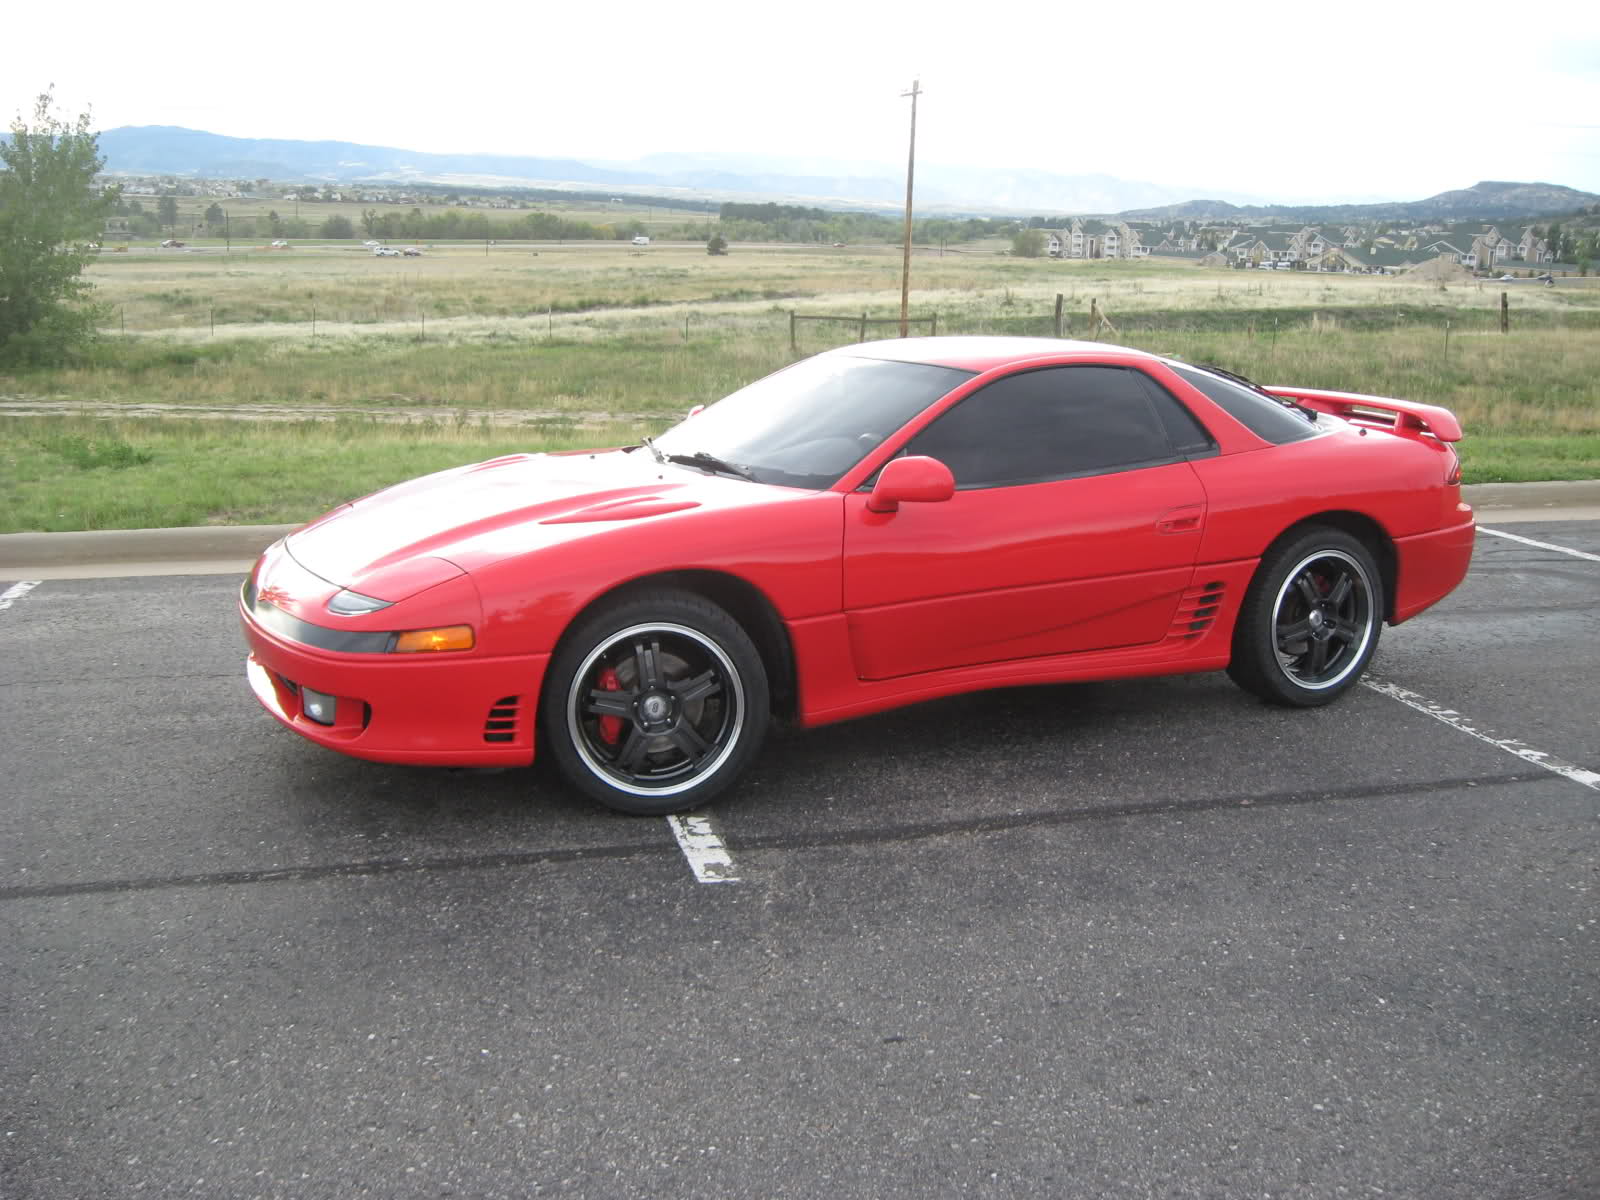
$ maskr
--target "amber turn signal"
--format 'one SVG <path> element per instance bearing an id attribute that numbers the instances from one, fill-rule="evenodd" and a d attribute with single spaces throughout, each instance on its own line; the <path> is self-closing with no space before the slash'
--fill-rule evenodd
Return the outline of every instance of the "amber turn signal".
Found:
<path id="1" fill-rule="evenodd" d="M 464 625 L 447 627 L 410 631 L 399 634 L 394 646 L 394 652 L 402 653 L 470 650 L 475 643 L 472 627 Z"/>

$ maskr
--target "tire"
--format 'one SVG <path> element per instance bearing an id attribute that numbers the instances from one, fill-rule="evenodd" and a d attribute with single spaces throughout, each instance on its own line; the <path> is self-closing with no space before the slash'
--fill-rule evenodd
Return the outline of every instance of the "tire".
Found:
<path id="1" fill-rule="evenodd" d="M 1295 707 L 1312 707 L 1329 703 L 1357 683 L 1378 644 L 1385 609 L 1382 578 L 1370 551 L 1362 542 L 1341 530 L 1317 525 L 1279 542 L 1264 555 L 1247 591 L 1235 630 L 1228 674 L 1239 686 L 1268 702 Z"/>
<path id="2" fill-rule="evenodd" d="M 769 723 L 769 687 L 763 660 L 746 631 L 724 609 L 693 593 L 663 590 L 630 596 L 582 618 L 563 639 L 546 674 L 540 708 L 542 745 L 570 784 L 607 807 L 634 815 L 666 815 L 700 806 L 730 786 L 759 751 Z"/>

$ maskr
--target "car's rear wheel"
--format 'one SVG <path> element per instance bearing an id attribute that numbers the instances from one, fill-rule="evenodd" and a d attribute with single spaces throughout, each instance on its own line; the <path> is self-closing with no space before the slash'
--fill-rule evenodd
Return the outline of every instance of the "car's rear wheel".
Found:
<path id="1" fill-rule="evenodd" d="M 724 609 L 693 593 L 666 590 L 634 595 L 586 617 L 563 639 L 546 676 L 541 704 L 542 746 L 571 784 L 608 807 L 631 814 L 660 815 L 695 808 L 729 787 L 759 750 L 769 721 L 768 681 L 760 654 L 743 628 Z"/>
<path id="2" fill-rule="evenodd" d="M 1359 540 L 1341 530 L 1316 526 L 1268 550 L 1252 580 L 1237 623 L 1228 673 L 1241 687 L 1270 702 L 1301 708 L 1326 704 L 1355 684 L 1377 647 L 1384 609 L 1381 577 L 1370 550 Z"/>

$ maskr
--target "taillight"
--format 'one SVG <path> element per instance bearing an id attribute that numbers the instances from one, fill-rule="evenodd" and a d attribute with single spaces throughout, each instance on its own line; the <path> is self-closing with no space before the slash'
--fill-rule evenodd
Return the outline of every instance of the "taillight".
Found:
<path id="1" fill-rule="evenodd" d="M 1445 448 L 1448 455 L 1448 462 L 1445 480 L 1447 486 L 1459 485 L 1461 480 L 1461 463 L 1459 457 L 1451 446 L 1446 444 Z"/>

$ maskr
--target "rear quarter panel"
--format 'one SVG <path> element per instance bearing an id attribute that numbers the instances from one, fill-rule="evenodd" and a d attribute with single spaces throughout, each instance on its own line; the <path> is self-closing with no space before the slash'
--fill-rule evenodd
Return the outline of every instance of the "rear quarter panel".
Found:
<path id="1" fill-rule="evenodd" d="M 1194 466 L 1206 490 L 1208 514 L 1199 557 L 1203 563 L 1258 557 L 1283 531 L 1318 513 L 1343 510 L 1369 516 L 1394 540 L 1439 529 L 1454 505 L 1445 494 L 1445 449 L 1436 443 L 1379 432 L 1364 433 L 1346 426 L 1314 439 L 1196 461 Z"/>

